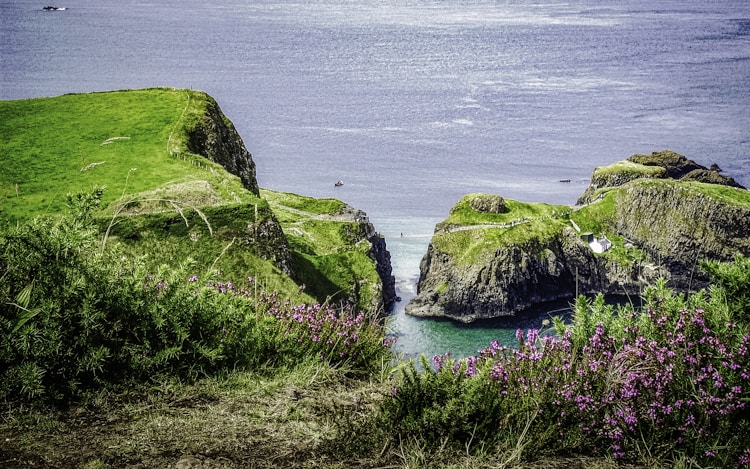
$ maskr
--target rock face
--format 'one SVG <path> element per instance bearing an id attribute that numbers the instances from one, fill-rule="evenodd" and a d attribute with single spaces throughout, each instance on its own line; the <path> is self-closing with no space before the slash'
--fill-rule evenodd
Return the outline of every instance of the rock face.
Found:
<path id="1" fill-rule="evenodd" d="M 391 312 L 397 298 L 395 286 L 395 278 L 392 272 L 391 258 L 390 253 L 387 249 L 385 238 L 376 233 L 367 238 L 372 246 L 370 256 L 375 263 L 377 272 L 382 282 L 382 304 L 376 306 L 376 311 Z"/>
<path id="2" fill-rule="evenodd" d="M 479 212 L 500 214 L 509 211 L 502 196 L 496 195 L 492 195 L 482 194 L 471 199 L 470 205 L 475 211 Z"/>
<path id="3" fill-rule="evenodd" d="M 377 303 L 371 305 L 371 311 L 387 313 L 391 311 L 396 300 L 395 278 L 392 273 L 392 267 L 390 253 L 387 249 L 385 238 L 378 233 L 365 212 L 346 205 L 334 219 L 341 221 L 350 221 L 358 224 L 362 229 L 350 232 L 348 236 L 354 245 L 364 240 L 371 245 L 367 255 L 374 262 L 376 270 L 381 281 L 378 294 L 374 295 L 378 298 Z"/>
<path id="4" fill-rule="evenodd" d="M 418 295 L 405 307 L 409 315 L 429 317 L 444 317 L 463 322 L 471 322 L 480 319 L 508 316 L 542 303 L 563 299 L 574 298 L 576 294 L 597 293 L 627 295 L 638 294 L 643 285 L 654 281 L 668 272 L 663 268 L 649 263 L 639 262 L 621 264 L 596 255 L 572 228 L 564 228 L 556 237 L 545 241 L 531 240 L 522 244 L 513 244 L 504 249 L 496 251 L 488 263 L 456 268 L 449 256 L 438 252 L 431 244 L 420 266 L 421 275 L 418 284 Z"/>
<path id="5" fill-rule="evenodd" d="M 702 259 L 729 261 L 738 253 L 750 254 L 750 208 L 726 203 L 715 197 L 679 183 L 649 183 L 645 181 L 637 181 L 617 192 L 615 223 L 613 229 L 641 248 L 653 259 L 667 270 L 669 279 L 675 288 L 685 290 L 705 287 L 707 280 L 697 266 Z"/>
<path id="6" fill-rule="evenodd" d="M 259 189 L 256 177 L 256 168 L 251 156 L 231 121 L 224 115 L 216 102 L 208 96 L 205 114 L 191 130 L 188 136 L 188 149 L 192 152 L 205 157 L 221 165 L 229 172 L 239 177 L 246 189 L 259 196 Z"/>
<path id="7" fill-rule="evenodd" d="M 257 222 L 249 224 L 247 226 L 239 239 L 241 243 L 251 249 L 255 254 L 264 259 L 272 262 L 286 275 L 293 277 L 294 273 L 292 266 L 292 253 L 287 239 L 280 224 L 273 213 L 269 209 L 267 213 L 262 213 L 258 218 Z"/>
<path id="8" fill-rule="evenodd" d="M 641 169 L 644 160 L 637 155 L 630 161 L 600 173 L 586 193 L 594 196 L 594 202 L 570 213 L 570 219 L 556 218 L 543 221 L 553 234 L 532 234 L 518 241 L 510 228 L 504 236 L 516 238 L 498 247 L 491 242 L 501 231 L 482 225 L 475 228 L 486 229 L 486 245 L 493 246 L 473 263 L 460 262 L 461 253 L 448 254 L 437 247 L 434 237 L 421 264 L 416 296 L 405 309 L 409 315 L 445 317 L 463 322 L 510 315 L 544 302 L 574 298 L 576 294 L 594 294 L 638 295 L 644 287 L 663 277 L 677 290 L 687 291 L 704 287 L 707 280 L 700 271 L 699 262 L 704 259 L 731 260 L 737 253 L 750 254 L 750 193 L 744 189 L 688 183 L 695 171 L 718 172 L 699 168 L 679 155 L 670 153 L 670 164 L 658 167 L 655 171 Z M 595 253 L 589 242 L 594 234 L 584 232 L 587 227 L 596 227 L 612 240 L 613 247 L 602 254 Z M 722 176 L 721 185 L 732 186 L 730 179 Z M 666 174 L 674 174 L 679 180 L 671 179 Z"/>

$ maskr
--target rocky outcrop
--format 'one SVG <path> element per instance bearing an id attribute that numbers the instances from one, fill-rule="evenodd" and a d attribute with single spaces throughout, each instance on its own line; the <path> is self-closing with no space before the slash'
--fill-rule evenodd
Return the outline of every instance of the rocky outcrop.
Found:
<path id="1" fill-rule="evenodd" d="M 204 157 L 221 165 L 229 172 L 239 177 L 246 189 L 259 196 L 259 189 L 256 177 L 256 166 L 237 131 L 232 123 L 223 113 L 213 98 L 205 96 L 207 102 L 205 112 L 188 132 L 188 150 Z"/>
<path id="2" fill-rule="evenodd" d="M 366 240 L 370 247 L 367 252 L 368 257 L 372 260 L 381 283 L 375 286 L 377 290 L 373 296 L 377 299 L 375 303 L 369 306 L 371 311 L 390 312 L 396 300 L 395 278 L 392 272 L 392 267 L 390 253 L 387 249 L 385 238 L 378 233 L 365 212 L 345 204 L 341 210 L 331 218 L 337 221 L 346 221 L 355 223 L 358 229 L 349 231 L 348 236 L 352 245 Z"/>
<path id="3" fill-rule="evenodd" d="M 750 194 L 744 189 L 728 187 L 715 189 L 707 185 L 688 183 L 695 171 L 719 172 L 699 167 L 679 155 L 669 152 L 666 165 L 644 170 L 652 161 L 635 157 L 611 171 L 596 171 L 587 193 L 594 196 L 593 202 L 570 213 L 570 219 L 551 217 L 542 221 L 549 230 L 527 230 L 528 236 L 521 238 L 504 224 L 467 226 L 463 228 L 485 230 L 486 238 L 473 238 L 470 250 L 478 250 L 483 245 L 490 246 L 481 255 L 473 254 L 475 262 L 462 262 L 463 252 L 452 252 L 444 246 L 462 246 L 461 228 L 443 221 L 440 226 L 450 226 L 450 231 L 438 230 L 421 263 L 417 295 L 406 308 L 408 315 L 445 317 L 464 322 L 515 314 L 538 304 L 561 299 L 572 299 L 578 294 L 638 295 L 645 287 L 663 276 L 674 289 L 685 291 L 705 287 L 707 280 L 698 266 L 703 259 L 729 261 L 738 253 L 750 256 Z M 581 232 L 594 227 L 613 241 L 611 250 L 598 254 L 588 242 L 595 235 Z M 729 179 L 721 178 L 721 186 L 734 186 Z M 503 236 L 513 240 L 499 245 L 496 240 Z M 563 213 L 564 207 L 556 208 L 551 213 Z M 668 178 L 667 174 L 678 176 L 679 180 Z M 443 237 L 456 236 L 453 242 Z"/>
<path id="4" fill-rule="evenodd" d="M 375 262 L 376 270 L 381 280 L 381 293 L 378 298 L 382 298 L 382 302 L 374 307 L 376 311 L 391 312 L 397 298 L 395 286 L 395 278 L 392 272 L 391 258 L 390 253 L 387 249 L 385 238 L 377 233 L 376 233 L 367 238 L 372 247 L 369 253 L 370 258 Z"/>
<path id="5" fill-rule="evenodd" d="M 663 177 L 672 179 L 688 181 L 695 181 L 741 188 L 745 189 L 731 177 L 720 174 L 721 170 L 718 165 L 714 164 L 707 168 L 684 156 L 669 150 L 665 150 L 658 152 L 654 152 L 650 155 L 635 154 L 628 158 L 627 161 L 646 166 L 664 168 Z"/>
<path id="6" fill-rule="evenodd" d="M 469 203 L 472 209 L 478 212 L 500 214 L 508 211 L 504 198 L 498 195 L 481 194 L 471 199 Z"/>
<path id="7" fill-rule="evenodd" d="M 667 277 L 675 288 L 685 290 L 704 287 L 708 280 L 697 266 L 702 259 L 729 261 L 738 253 L 750 254 L 750 208 L 729 203 L 689 186 L 675 182 L 650 183 L 646 181 L 636 181 L 616 192 L 616 213 L 612 227 L 615 232 L 637 245 L 668 272 Z"/>
<path id="8" fill-rule="evenodd" d="M 246 228 L 238 238 L 241 244 L 245 246 L 256 255 L 274 264 L 285 274 L 291 277 L 294 277 L 291 248 L 281 226 L 274 215 L 271 210 L 265 209 L 258 216 L 255 222 L 247 224 Z"/>
<path id="9" fill-rule="evenodd" d="M 595 169 L 588 187 L 578 200 L 576 205 L 582 205 L 593 202 L 602 189 L 618 187 L 636 179 L 651 178 L 702 182 L 740 188 L 745 188 L 730 177 L 721 174 L 721 170 L 716 163 L 707 168 L 675 152 L 668 150 L 663 150 L 649 155 L 637 154 L 631 156 L 624 161 L 608 166 Z"/>
<path id="10" fill-rule="evenodd" d="M 421 273 L 418 285 L 418 295 L 406 306 L 406 313 L 415 316 L 444 317 L 463 322 L 472 322 L 479 319 L 510 316 L 539 304 L 557 300 L 574 298 L 578 294 L 603 293 L 617 295 L 638 294 L 643 285 L 655 281 L 658 277 L 667 273 L 664 269 L 649 263 L 637 261 L 621 264 L 601 256 L 597 256 L 572 228 L 564 228 L 557 236 L 542 242 L 532 239 L 522 244 L 512 244 L 493 253 L 489 262 L 457 268 L 450 257 L 437 251 L 431 244 L 420 266 Z"/>

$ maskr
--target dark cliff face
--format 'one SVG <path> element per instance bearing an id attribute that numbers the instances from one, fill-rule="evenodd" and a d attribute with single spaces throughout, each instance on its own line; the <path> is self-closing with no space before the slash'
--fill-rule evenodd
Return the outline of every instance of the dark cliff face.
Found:
<path id="1" fill-rule="evenodd" d="M 677 183 L 657 184 L 639 181 L 618 192 L 616 222 L 613 229 L 638 245 L 669 272 L 668 277 L 675 288 L 685 290 L 705 287 L 708 278 L 700 271 L 698 264 L 703 259 L 730 261 L 737 253 L 750 254 L 750 209 L 724 203 L 711 196 Z"/>
<path id="2" fill-rule="evenodd" d="M 611 204 L 613 210 L 597 222 L 603 231 L 617 238 L 617 242 L 639 255 L 596 254 L 571 225 L 562 227 L 556 235 L 541 240 L 534 237 L 509 244 L 483 256 L 473 265 L 460 264 L 431 244 L 421 263 L 417 296 L 407 305 L 406 312 L 411 315 L 445 317 L 464 322 L 515 314 L 537 304 L 562 299 L 572 299 L 578 294 L 638 295 L 644 287 L 663 277 L 677 290 L 695 290 L 706 286 L 707 279 L 699 268 L 700 261 L 706 259 L 729 261 L 737 254 L 750 255 L 750 198 L 744 189 L 716 188 L 694 183 L 695 163 L 669 151 L 668 166 L 646 171 L 639 169 L 647 158 L 616 167 L 625 170 L 601 172 L 598 179 L 593 178 L 587 194 L 598 194 L 593 204 Z M 733 186 L 731 178 L 722 177 L 720 186 Z M 664 176 L 667 172 L 680 176 L 679 181 Z M 608 191 L 604 202 L 602 190 Z"/>
<path id="3" fill-rule="evenodd" d="M 375 263 L 376 269 L 382 283 L 382 305 L 379 305 L 378 309 L 386 313 L 392 311 L 396 299 L 395 278 L 392 273 L 392 269 L 390 252 L 388 252 L 385 239 L 377 233 L 367 238 L 372 247 L 370 252 L 370 256 Z"/>
<path id="4" fill-rule="evenodd" d="M 409 315 L 443 317 L 470 323 L 478 319 L 511 316 L 541 303 L 564 299 L 572 299 L 578 294 L 603 293 L 617 295 L 638 294 L 644 283 L 652 282 L 667 271 L 654 265 L 637 262 L 621 265 L 594 254 L 572 229 L 566 228 L 553 238 L 542 242 L 535 240 L 522 244 L 514 244 L 494 253 L 490 261 L 484 264 L 457 268 L 450 257 L 436 251 L 431 244 L 422 262 L 417 296 L 405 307 Z"/>
<path id="5" fill-rule="evenodd" d="M 205 114 L 188 134 L 188 150 L 205 157 L 221 165 L 229 172 L 239 177 L 246 189 L 259 196 L 259 189 L 256 177 L 256 168 L 251 156 L 231 121 L 224 115 L 216 102 L 209 97 Z"/>

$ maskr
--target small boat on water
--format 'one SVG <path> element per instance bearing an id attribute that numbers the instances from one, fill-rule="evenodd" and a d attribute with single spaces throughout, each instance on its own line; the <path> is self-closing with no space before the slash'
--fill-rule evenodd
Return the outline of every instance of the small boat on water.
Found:
<path id="1" fill-rule="evenodd" d="M 568 183 L 572 181 L 569 179 L 560 179 L 559 182 L 564 183 Z"/>
<path id="2" fill-rule="evenodd" d="M 335 182 L 334 186 L 337 187 L 343 186 L 344 184 L 344 182 L 340 180 L 336 182 Z"/>
<path id="3" fill-rule="evenodd" d="M 48 6 L 46 6 L 42 8 L 44 11 L 65 11 L 66 9 L 66 7 Z"/>

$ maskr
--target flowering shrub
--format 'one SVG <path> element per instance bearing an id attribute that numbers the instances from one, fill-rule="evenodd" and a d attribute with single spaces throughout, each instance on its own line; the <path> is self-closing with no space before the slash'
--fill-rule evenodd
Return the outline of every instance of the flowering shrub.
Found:
<path id="1" fill-rule="evenodd" d="M 399 387 L 383 404 L 383 419 L 400 435 L 418 435 L 435 444 L 450 442 L 467 447 L 496 444 L 523 448 L 525 454 L 566 451 L 605 454 L 624 460 L 667 460 L 713 467 L 730 467 L 750 463 L 750 340 L 747 323 L 736 322 L 732 298 L 714 286 L 709 296 L 705 291 L 688 298 L 671 293 L 661 282 L 645 294 L 643 310 L 635 311 L 631 306 L 616 311 L 600 298 L 592 302 L 580 298 L 576 304 L 573 326 L 567 327 L 558 319 L 555 323 L 557 335 L 541 336 L 538 330 L 517 331 L 518 346 L 512 348 L 493 343 L 476 356 L 454 361 L 448 356 L 433 357 L 433 368 L 425 361 L 422 372 L 408 368 Z"/>
<path id="2" fill-rule="evenodd" d="M 97 231 L 91 228 L 88 217 L 67 217 L 56 221 L 40 219 L 0 231 L 0 399 L 57 401 L 77 398 L 89 391 L 114 384 L 153 380 L 165 375 L 190 379 L 224 370 L 270 365 L 294 365 L 308 359 L 323 360 L 353 372 L 366 372 L 380 365 L 389 352 L 382 325 L 361 315 L 320 305 L 294 305 L 282 302 L 275 294 L 257 293 L 251 278 L 246 289 L 239 289 L 229 282 L 213 281 L 204 284 L 191 271 L 191 261 L 175 267 L 163 267 L 155 272 L 146 272 L 142 262 L 119 255 L 116 251 L 100 252 Z"/>
<path id="3" fill-rule="evenodd" d="M 232 283 L 218 281 L 208 284 L 213 290 L 228 297 L 240 308 L 254 313 L 228 317 L 222 332 L 227 335 L 224 350 L 236 349 L 230 355 L 240 355 L 242 350 L 257 349 L 260 345 L 266 349 L 257 351 L 253 356 L 262 356 L 265 363 L 278 364 L 294 364 L 311 357 L 356 372 L 369 372 L 380 366 L 384 360 L 389 360 L 391 342 L 385 339 L 384 327 L 377 319 L 368 317 L 362 312 L 355 314 L 350 306 L 339 309 L 329 305 L 292 304 L 289 300 L 282 301 L 277 294 L 260 291 L 253 288 L 255 279 L 249 276 L 247 288 L 240 288 Z"/>

